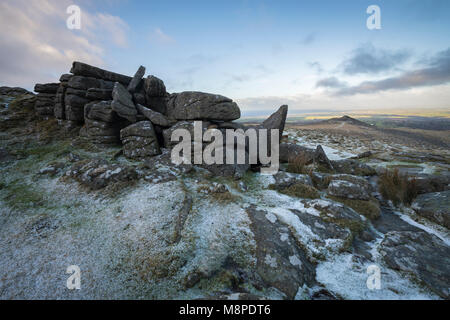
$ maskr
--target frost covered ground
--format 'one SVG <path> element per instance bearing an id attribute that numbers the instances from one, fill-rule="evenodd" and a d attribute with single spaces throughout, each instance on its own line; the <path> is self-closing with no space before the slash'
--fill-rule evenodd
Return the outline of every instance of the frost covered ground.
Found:
<path id="1" fill-rule="evenodd" d="M 438 299 L 443 298 L 407 272 L 390 268 L 383 256 L 382 243 L 389 231 L 420 230 L 439 239 L 448 250 L 450 240 L 448 229 L 415 215 L 411 209 L 406 208 L 383 212 L 379 220 L 373 221 L 343 204 L 332 199 L 322 189 L 315 200 L 282 193 L 272 187 L 277 179 L 250 171 L 239 181 L 213 176 L 205 170 L 197 168 L 181 173 L 164 164 L 158 164 L 149 169 L 117 155 L 118 148 L 95 148 L 81 142 L 75 144 L 71 138 L 45 142 L 38 140 L 27 141 L 10 131 L 1 134 L 2 157 L 0 179 L 0 299 L 180 299 L 249 297 L 267 299 L 316 299 L 320 298 L 349 299 Z M 96 191 L 90 190 L 66 174 L 75 162 L 100 158 L 112 164 L 130 166 L 143 173 L 132 183 L 111 185 Z M 313 148 L 320 143 L 331 160 L 348 158 L 366 150 L 363 143 L 347 138 L 344 143 L 333 143 L 336 138 L 313 133 L 309 136 L 290 128 L 288 140 Z M 81 290 L 68 290 L 66 268 L 75 264 L 81 269 Z M 367 287 L 368 267 L 374 265 L 381 269 L 381 290 L 371 290 Z M 371 160 L 381 166 L 390 161 Z M 294 175 L 295 179 L 307 179 L 306 175 Z M 446 166 L 434 163 L 437 171 Z M 53 172 L 47 168 L 59 167 Z"/>

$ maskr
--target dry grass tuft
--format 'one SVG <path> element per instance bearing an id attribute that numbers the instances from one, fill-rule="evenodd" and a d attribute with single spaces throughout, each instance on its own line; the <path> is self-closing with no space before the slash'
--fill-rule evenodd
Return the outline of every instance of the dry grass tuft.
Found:
<path id="1" fill-rule="evenodd" d="M 366 200 L 348 199 L 339 197 L 329 196 L 329 198 L 333 200 L 341 203 L 351 208 L 357 212 L 361 214 L 370 220 L 375 220 L 380 217 L 381 211 L 377 199 Z"/>
<path id="2" fill-rule="evenodd" d="M 296 183 L 292 185 L 279 191 L 279 192 L 287 195 L 301 198 L 314 199 L 320 198 L 320 194 L 318 190 L 315 188 L 311 186 L 301 183 Z"/>
<path id="3" fill-rule="evenodd" d="M 400 174 L 397 168 L 393 170 L 387 170 L 380 174 L 379 179 L 379 191 L 384 198 L 392 201 L 396 205 L 402 203 L 406 205 L 410 205 L 418 193 L 417 183 L 415 178 L 410 178 L 406 175 Z"/>
<path id="4" fill-rule="evenodd" d="M 307 156 L 303 154 L 299 154 L 299 155 L 290 159 L 289 158 L 288 164 L 287 171 L 292 173 L 305 174 L 310 174 L 311 170 L 313 169 L 307 167 L 308 162 L 308 158 Z"/>

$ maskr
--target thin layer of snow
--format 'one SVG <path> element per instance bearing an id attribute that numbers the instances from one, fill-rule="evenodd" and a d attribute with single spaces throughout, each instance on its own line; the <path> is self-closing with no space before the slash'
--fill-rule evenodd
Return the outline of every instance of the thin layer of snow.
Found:
<path id="1" fill-rule="evenodd" d="M 431 234 L 436 236 L 442 240 L 446 245 L 450 246 L 450 236 L 448 231 L 443 231 L 444 227 L 442 229 L 431 223 L 420 223 L 416 221 L 415 221 L 408 215 L 404 213 L 398 211 L 394 211 L 395 214 L 399 216 L 402 220 Z"/>
<path id="2" fill-rule="evenodd" d="M 367 268 L 374 264 L 370 262 L 360 263 L 353 255 L 346 253 L 334 257 L 330 260 L 321 263 L 317 266 L 316 273 L 316 278 L 318 282 L 324 285 L 329 289 L 346 299 L 359 300 L 363 300 L 367 299 L 374 300 L 393 300 L 440 299 L 437 296 L 420 288 L 394 271 L 375 263 L 381 269 L 381 288 L 370 290 L 367 285 L 367 279 L 371 274 L 367 274 Z"/>

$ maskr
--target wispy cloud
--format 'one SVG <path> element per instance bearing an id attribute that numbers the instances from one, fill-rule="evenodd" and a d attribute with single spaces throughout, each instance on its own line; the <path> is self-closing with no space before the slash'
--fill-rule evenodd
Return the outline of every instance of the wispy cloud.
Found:
<path id="1" fill-rule="evenodd" d="M 155 41 L 161 44 L 171 44 L 175 42 L 175 40 L 170 36 L 164 32 L 159 28 L 155 28 L 152 33 L 150 37 L 152 41 Z"/>
<path id="2" fill-rule="evenodd" d="M 93 18 L 98 26 L 104 33 L 109 33 L 114 44 L 120 47 L 124 48 L 128 46 L 127 32 L 129 31 L 129 27 L 121 18 L 107 14 L 101 13 L 94 16 Z"/>

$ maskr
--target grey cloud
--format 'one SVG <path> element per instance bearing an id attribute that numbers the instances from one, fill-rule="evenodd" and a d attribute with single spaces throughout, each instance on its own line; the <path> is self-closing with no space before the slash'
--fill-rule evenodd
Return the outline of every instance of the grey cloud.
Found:
<path id="1" fill-rule="evenodd" d="M 407 60 L 411 54 L 405 50 L 392 51 L 388 50 L 376 49 L 371 43 L 360 47 L 352 51 L 350 57 L 343 61 L 340 67 L 345 74 L 353 75 L 358 74 L 370 74 L 368 73 L 376 74 L 384 71 L 388 71 L 396 68 Z"/>
<path id="2" fill-rule="evenodd" d="M 351 95 L 358 94 L 375 93 L 380 91 L 396 89 L 409 89 L 414 87 L 429 86 L 444 84 L 450 82 L 450 47 L 448 49 L 440 52 L 428 61 L 428 65 L 420 69 L 405 72 L 397 77 L 392 77 L 376 81 L 366 81 L 359 84 L 359 85 L 342 88 L 335 93 L 338 95 Z"/>
<path id="3" fill-rule="evenodd" d="M 335 77 L 329 77 L 320 80 L 316 83 L 316 87 L 335 88 L 343 88 L 347 86 L 348 85 L 344 82 Z"/>

